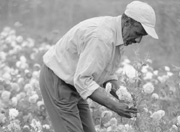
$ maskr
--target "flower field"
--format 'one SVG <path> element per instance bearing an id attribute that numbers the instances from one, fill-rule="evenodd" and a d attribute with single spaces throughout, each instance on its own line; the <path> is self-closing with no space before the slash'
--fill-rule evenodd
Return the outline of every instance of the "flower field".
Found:
<path id="1" fill-rule="evenodd" d="M 117 73 L 121 84 L 117 92 L 119 99 L 115 101 L 127 103 L 129 107 L 134 106 L 138 108 L 138 114 L 131 119 L 127 119 L 119 116 L 115 113 L 96 103 L 89 99 L 88 100 L 97 132 L 180 132 L 180 68 L 176 66 L 166 66 L 155 69 L 152 67 L 153 61 L 148 58 L 140 61 L 137 56 L 135 59 L 130 61 L 128 58 L 124 58 Z M 51 125 L 40 93 L 38 79 L 42 61 L 42 56 L 51 45 L 44 42 L 38 44 L 31 38 L 24 38 L 21 36 L 16 34 L 15 30 L 6 26 L 0 34 L 0 101 L 0 132 L 53 132 L 53 129 Z M 106 87 L 107 95 L 111 97 L 109 93 L 112 84 L 107 83 Z"/>

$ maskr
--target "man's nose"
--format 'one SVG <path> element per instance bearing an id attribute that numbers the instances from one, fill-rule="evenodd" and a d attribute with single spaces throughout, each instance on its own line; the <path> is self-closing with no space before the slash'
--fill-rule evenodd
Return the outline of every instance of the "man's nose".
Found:
<path id="1" fill-rule="evenodd" d="M 139 37 L 135 39 L 136 43 L 140 43 L 142 39 L 142 35 L 141 37 Z"/>

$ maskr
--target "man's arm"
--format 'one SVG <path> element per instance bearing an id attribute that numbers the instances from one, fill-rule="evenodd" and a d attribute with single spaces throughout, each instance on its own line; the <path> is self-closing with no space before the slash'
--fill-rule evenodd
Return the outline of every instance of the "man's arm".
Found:
<path id="1" fill-rule="evenodd" d="M 80 55 L 76 70 L 74 77 L 74 85 L 82 98 L 85 99 L 89 97 L 90 98 L 94 101 L 102 105 L 124 117 L 131 118 L 131 113 L 135 112 L 136 114 L 136 110 L 132 111 L 128 110 L 126 105 L 115 101 L 109 97 L 108 97 L 106 92 L 105 89 L 101 88 L 96 82 L 100 77 L 108 64 L 111 58 L 112 47 L 101 39 L 100 39 L 93 37 L 93 38 L 89 40 L 84 50 Z"/>
<path id="2" fill-rule="evenodd" d="M 107 96 L 106 91 L 105 92 L 104 88 L 100 87 L 94 91 L 89 97 L 89 98 L 98 103 L 102 105 L 115 112 L 121 116 L 128 118 L 131 118 L 132 116 L 131 112 L 132 113 L 137 113 L 137 109 L 134 108 L 128 109 L 127 105 L 126 105 L 122 103 L 117 102 L 119 101 L 115 101 Z"/>

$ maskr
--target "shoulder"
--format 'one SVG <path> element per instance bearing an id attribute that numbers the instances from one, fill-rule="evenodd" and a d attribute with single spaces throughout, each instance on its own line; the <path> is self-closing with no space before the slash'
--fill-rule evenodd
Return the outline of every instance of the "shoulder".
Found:
<path id="1" fill-rule="evenodd" d="M 103 41 L 107 43 L 112 43 L 113 41 L 114 36 L 112 31 L 111 30 L 104 27 L 100 27 L 98 30 L 97 35 L 98 38 Z"/>

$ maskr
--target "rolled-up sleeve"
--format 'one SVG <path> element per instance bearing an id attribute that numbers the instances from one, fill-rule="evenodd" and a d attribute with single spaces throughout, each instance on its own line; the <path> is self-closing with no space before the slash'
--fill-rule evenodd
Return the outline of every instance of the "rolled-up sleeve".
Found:
<path id="1" fill-rule="evenodd" d="M 102 75 L 102 73 L 108 64 L 111 58 L 111 51 L 112 53 L 111 45 L 106 43 L 103 41 L 99 39 L 94 37 L 95 38 L 91 38 L 87 43 L 87 44 L 84 49 L 80 55 L 76 71 L 74 77 L 74 85 L 80 95 L 83 99 L 87 99 L 87 97 L 91 95 L 94 91 L 100 87 L 97 83 L 98 78 Z"/>

